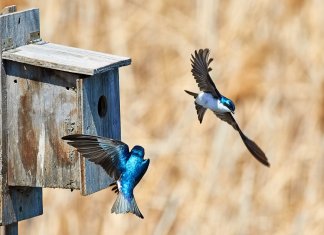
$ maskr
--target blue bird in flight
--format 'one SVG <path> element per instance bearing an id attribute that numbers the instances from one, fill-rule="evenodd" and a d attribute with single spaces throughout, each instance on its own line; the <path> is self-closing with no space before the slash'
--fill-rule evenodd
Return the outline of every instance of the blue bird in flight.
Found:
<path id="1" fill-rule="evenodd" d="M 101 166 L 114 181 L 110 186 L 113 186 L 112 190 L 118 194 L 117 198 L 110 212 L 118 214 L 130 212 L 143 219 L 144 218 L 138 207 L 134 197 L 133 190 L 147 171 L 150 161 L 149 159 L 144 159 L 144 148 L 138 145 L 134 146 L 130 152 L 128 145 L 120 141 L 104 137 L 78 134 L 65 136 L 61 139 L 69 141 L 66 143 L 76 148 L 78 152 L 80 152 L 83 157 Z"/>
<path id="2" fill-rule="evenodd" d="M 207 109 L 210 109 L 217 117 L 231 125 L 236 131 L 238 131 L 243 141 L 247 148 L 254 157 L 260 162 L 266 166 L 270 167 L 270 165 L 266 156 L 259 146 L 258 148 L 256 143 L 249 139 L 241 130 L 239 126 L 232 115 L 235 110 L 235 106 L 233 102 L 229 99 L 222 95 L 217 89 L 209 74 L 212 69 L 208 66 L 213 60 L 211 57 L 209 60 L 209 49 L 200 49 L 199 51 L 195 51 L 194 55 L 192 55 L 191 62 L 192 68 L 191 72 L 196 81 L 201 92 L 199 94 L 186 90 L 184 91 L 195 98 L 195 106 L 200 123 L 202 123 L 203 118 L 205 113 Z"/>

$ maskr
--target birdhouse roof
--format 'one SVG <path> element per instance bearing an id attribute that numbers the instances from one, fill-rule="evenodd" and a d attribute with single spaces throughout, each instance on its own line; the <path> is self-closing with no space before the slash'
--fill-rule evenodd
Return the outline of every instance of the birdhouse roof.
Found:
<path id="1" fill-rule="evenodd" d="M 4 59 L 46 68 L 86 75 L 92 75 L 104 72 L 111 69 L 131 64 L 131 59 L 127 57 L 123 57 L 109 54 L 82 49 L 60 45 L 41 41 L 37 43 L 22 46 L 9 50 L 3 52 L 2 57 Z"/>

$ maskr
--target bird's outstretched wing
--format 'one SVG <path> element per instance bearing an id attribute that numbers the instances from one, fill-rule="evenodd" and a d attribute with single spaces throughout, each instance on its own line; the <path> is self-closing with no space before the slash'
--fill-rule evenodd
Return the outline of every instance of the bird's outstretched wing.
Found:
<path id="1" fill-rule="evenodd" d="M 220 113 L 214 112 L 217 117 L 231 125 L 234 129 L 238 131 L 243 141 L 247 148 L 254 157 L 260 162 L 266 166 L 270 167 L 270 164 L 265 154 L 257 144 L 251 140 L 246 136 L 244 134 L 241 130 L 231 113 L 225 112 L 227 113 Z"/>
<path id="2" fill-rule="evenodd" d="M 217 89 L 209 74 L 209 71 L 213 70 L 209 67 L 209 65 L 213 60 L 212 58 L 208 59 L 209 55 L 209 49 L 201 49 L 198 51 L 196 50 L 194 54 L 191 59 L 192 70 L 191 71 L 201 91 L 211 93 L 214 97 L 218 98 L 222 98 L 220 93 Z"/>
<path id="3" fill-rule="evenodd" d="M 128 145 L 120 141 L 104 137 L 95 136 L 78 134 L 75 134 L 62 137 L 63 140 L 67 140 L 67 143 L 77 149 L 77 151 L 81 153 L 83 157 L 101 166 L 107 173 L 111 177 L 115 180 L 118 180 L 121 174 L 124 170 L 127 161 L 130 156 L 129 148 Z"/>

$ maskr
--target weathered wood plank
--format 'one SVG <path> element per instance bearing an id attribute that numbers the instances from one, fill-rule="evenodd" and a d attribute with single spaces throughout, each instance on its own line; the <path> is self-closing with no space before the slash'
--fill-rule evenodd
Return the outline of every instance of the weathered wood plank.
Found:
<path id="1" fill-rule="evenodd" d="M 29 188 L 25 187 L 15 188 L 9 187 L 8 182 L 8 144 L 8 121 L 11 118 L 8 114 L 8 108 L 11 104 L 8 105 L 7 93 L 7 78 L 3 64 L 2 55 L 2 51 L 10 47 L 20 46 L 26 44 L 26 41 L 30 39 L 30 32 L 39 31 L 39 15 L 38 10 L 34 9 L 33 10 L 17 13 L 13 13 L 0 16 L 0 64 L 1 68 L 0 77 L 0 103 L 1 107 L 0 112 L 0 131 L 1 135 L 0 146 L 0 199 L 0 225 L 10 225 L 5 229 L 6 233 L 17 234 L 18 232 L 18 221 L 36 216 L 42 214 L 42 188 Z M 9 12 L 15 10 L 13 7 L 7 9 Z"/>
<path id="2" fill-rule="evenodd" d="M 84 79 L 83 82 L 82 92 L 83 128 L 83 133 L 88 134 L 103 136 L 120 139 L 120 112 L 119 87 L 118 68 L 110 71 L 100 74 L 94 76 L 90 79 Z M 81 192 L 84 196 L 90 194 L 105 188 L 112 182 L 112 180 L 101 167 L 83 158 L 81 160 L 81 182 L 82 180 L 81 188 Z M 103 103 L 102 99 L 106 99 L 106 111 Z M 101 99 L 101 104 L 98 108 L 100 97 L 106 97 Z"/>
<path id="3" fill-rule="evenodd" d="M 39 43 L 31 44 L 3 52 L 3 58 L 5 59 L 47 68 L 88 75 L 93 75 L 107 71 L 117 67 L 128 65 L 131 63 L 130 58 L 117 56 L 108 54 L 81 49 L 50 43 L 40 42 Z"/>
<path id="4" fill-rule="evenodd" d="M 79 189 L 80 182 L 79 169 L 79 159 L 76 153 L 70 149 L 68 145 L 60 139 L 62 136 L 73 133 L 81 129 L 81 125 L 78 119 L 77 94 L 76 81 L 79 77 L 78 75 L 33 66 L 10 61 L 5 61 L 4 65 L 7 75 L 7 102 L 9 119 L 7 125 L 9 130 L 8 137 L 9 144 L 8 149 L 9 160 L 8 179 L 8 185 L 42 187 L 54 187 L 75 189 Z"/>
<path id="5" fill-rule="evenodd" d="M 2 51 L 7 50 L 11 48 L 14 48 L 25 45 L 32 41 L 37 41 L 37 36 L 35 39 L 35 32 L 38 32 L 38 37 L 40 32 L 39 15 L 39 11 L 40 10 L 36 9 L 29 10 L 2 15 L 0 15 L 1 42 L 2 46 Z M 39 36 L 38 39 L 39 41 Z"/>
<path id="6" fill-rule="evenodd" d="M 12 219 L 12 217 L 8 218 L 4 217 L 4 212 L 6 209 L 7 201 L 6 199 L 8 195 L 7 176 L 7 165 L 8 161 L 7 150 L 8 145 L 7 138 L 7 130 L 6 126 L 7 122 L 7 106 L 6 81 L 5 72 L 2 63 L 2 57 L 0 52 L 0 93 L 1 91 L 0 99 L 0 103 L 1 107 L 0 112 L 0 132 L 1 136 L 0 143 L 0 186 L 0 225 L 4 225 L 6 220 Z M 0 33 L 0 41 L 1 39 L 1 31 Z M 0 25 L 1 23 L 1 17 L 0 19 Z M 2 45 L 0 44 L 0 50 Z"/>

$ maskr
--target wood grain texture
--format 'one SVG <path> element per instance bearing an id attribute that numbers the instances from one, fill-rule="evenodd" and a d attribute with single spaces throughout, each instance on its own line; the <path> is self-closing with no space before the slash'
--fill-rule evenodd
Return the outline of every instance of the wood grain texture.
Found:
<path id="1" fill-rule="evenodd" d="M 120 112 L 119 89 L 119 84 L 118 69 L 114 69 L 101 74 L 96 75 L 88 79 L 83 79 L 82 90 L 82 97 L 83 133 L 108 137 L 118 139 L 120 139 Z M 81 171 L 82 177 L 81 192 L 84 196 L 90 194 L 105 188 L 113 181 L 100 166 L 82 158 L 81 161 Z M 107 105 L 107 113 L 101 118 L 98 112 L 98 102 L 101 96 L 106 97 Z"/>
<path id="2" fill-rule="evenodd" d="M 37 32 L 41 31 L 40 30 L 39 15 L 39 11 L 40 10 L 36 9 L 29 10 L 2 15 L 0 15 L 1 43 L 4 44 L 10 38 L 12 41 L 12 45 L 7 47 L 6 45 L 2 46 L 2 51 L 7 49 L 14 48 L 25 45 L 31 41 L 30 37 L 30 33 Z"/>
<path id="3" fill-rule="evenodd" d="M 0 103 L 1 107 L 0 112 L 0 131 L 1 135 L 0 146 L 0 197 L 0 225 L 11 225 L 5 228 L 6 233 L 17 234 L 18 232 L 18 221 L 34 217 L 43 213 L 42 204 L 42 188 L 14 187 L 10 187 L 8 184 L 8 160 L 9 156 L 8 151 L 9 144 L 8 139 L 8 133 L 10 133 L 8 126 L 8 120 L 12 120 L 8 113 L 8 107 L 12 107 L 12 104 L 8 104 L 7 77 L 2 57 L 2 52 L 8 44 L 8 42 L 12 43 L 11 47 L 25 45 L 29 39 L 29 33 L 35 31 L 39 31 L 39 14 L 38 10 L 34 9 L 33 10 L 15 13 L 5 14 L 0 16 L 0 64 L 1 68 L 0 77 L 1 82 L 0 97 Z M 7 10 L 9 11 L 13 11 L 13 7 Z"/>
<path id="4" fill-rule="evenodd" d="M 77 95 L 76 82 L 78 75 L 33 66 L 10 61 L 5 61 L 5 67 L 7 74 L 7 94 L 8 116 L 10 116 L 7 125 L 9 130 L 8 135 L 8 148 L 9 160 L 8 179 L 9 185 L 22 186 L 45 187 L 54 187 L 75 189 L 79 189 L 80 182 L 79 169 L 79 159 L 75 152 L 71 150 L 67 144 L 61 140 L 62 136 L 76 132 L 80 126 L 80 122 L 78 118 Z"/>
<path id="5" fill-rule="evenodd" d="M 81 49 L 59 45 L 57 44 L 42 42 L 31 44 L 3 52 L 3 58 L 5 59 L 33 65 L 41 67 L 81 74 L 90 75 L 98 74 L 121 66 L 129 65 L 131 62 L 130 58 L 117 56 L 108 54 Z"/>
<path id="6" fill-rule="evenodd" d="M 2 57 L 0 52 L 0 93 L 1 91 L 0 100 L 1 107 L 0 112 L 0 130 L 1 134 L 0 145 L 0 189 L 0 225 L 11 224 L 5 222 L 9 221 L 13 222 L 13 217 L 8 217 L 10 218 L 4 216 L 4 212 L 8 203 L 7 199 L 9 195 L 8 191 L 7 178 L 7 165 L 8 161 L 7 148 L 8 147 L 7 142 L 7 103 L 6 80 L 5 71 L 2 62 Z M 1 17 L 0 19 L 0 25 L 1 23 Z M 0 38 L 1 40 L 1 33 Z M 1 50 L 1 43 L 0 48 Z"/>

